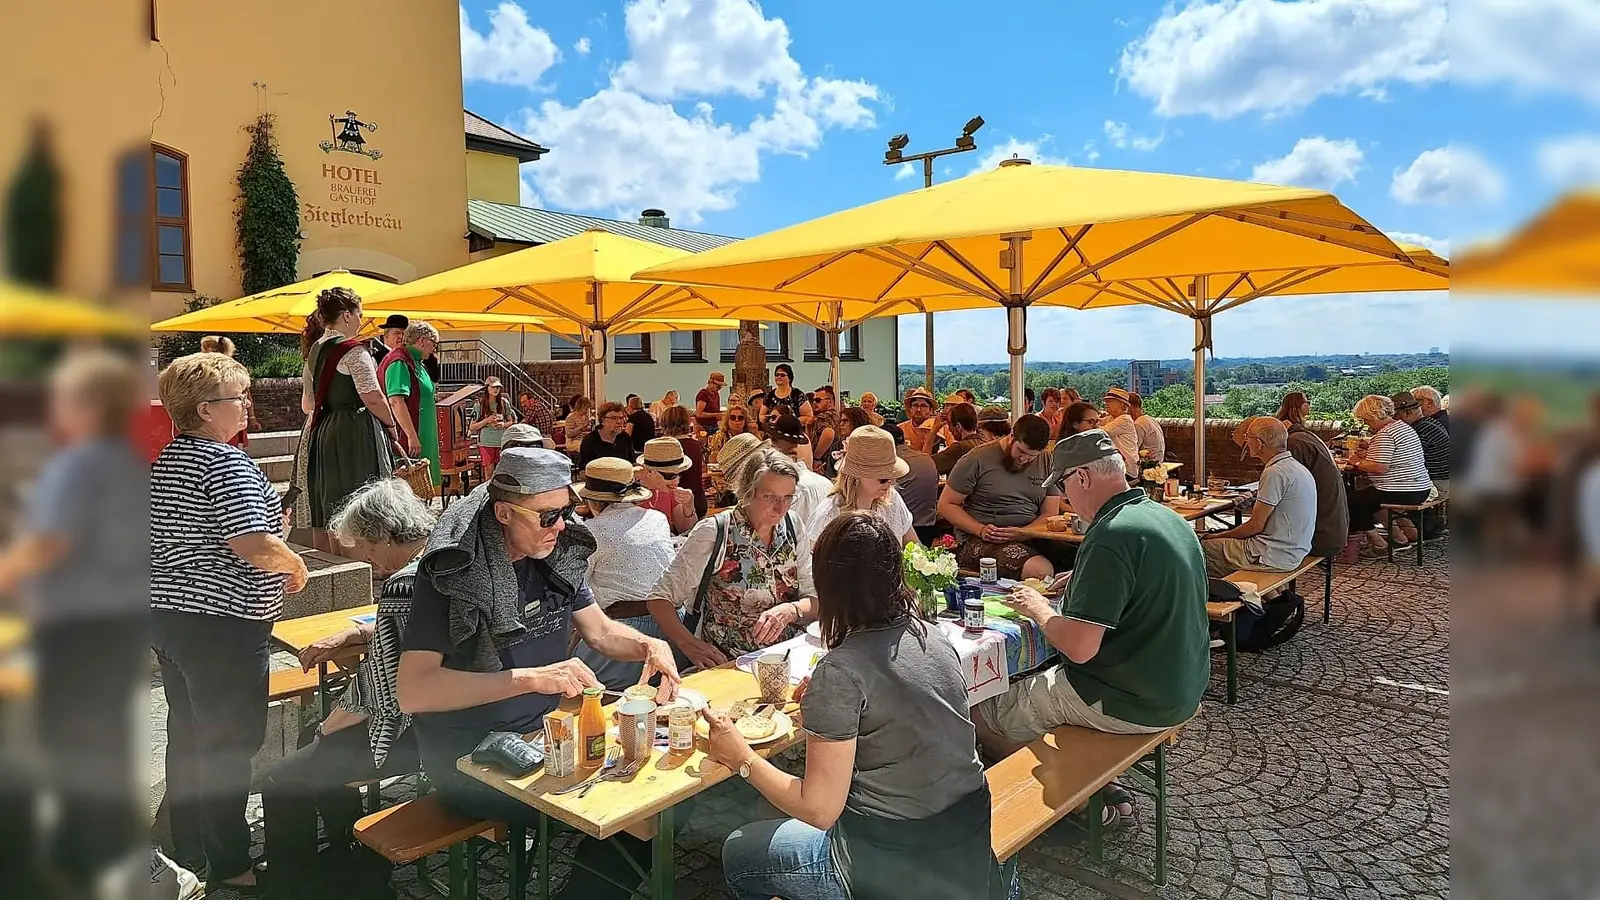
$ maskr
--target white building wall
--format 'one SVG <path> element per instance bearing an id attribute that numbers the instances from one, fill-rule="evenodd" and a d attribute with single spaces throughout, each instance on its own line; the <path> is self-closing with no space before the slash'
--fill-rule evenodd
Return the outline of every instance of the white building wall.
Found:
<path id="1" fill-rule="evenodd" d="M 694 396 L 714 371 L 724 372 L 731 384 L 733 362 L 721 362 L 719 333 L 706 332 L 703 340 L 706 363 L 670 363 L 670 334 L 662 333 L 646 336 L 652 340 L 654 363 L 615 362 L 615 348 L 610 349 L 605 389 L 609 397 L 618 401 L 634 392 L 649 402 L 659 400 L 667 390 L 676 389 L 684 406 L 692 406 Z M 861 360 L 840 362 L 840 390 L 857 399 L 867 390 L 886 400 L 895 397 L 897 365 L 897 329 L 894 317 L 867 321 L 860 326 Z M 509 359 L 529 362 L 550 360 L 550 336 L 531 332 L 523 336 L 513 333 L 481 333 L 479 337 Z M 829 363 L 805 361 L 802 326 L 791 326 L 790 364 L 795 370 L 797 387 L 810 391 L 829 382 Z M 777 361 L 768 362 L 769 372 Z"/>

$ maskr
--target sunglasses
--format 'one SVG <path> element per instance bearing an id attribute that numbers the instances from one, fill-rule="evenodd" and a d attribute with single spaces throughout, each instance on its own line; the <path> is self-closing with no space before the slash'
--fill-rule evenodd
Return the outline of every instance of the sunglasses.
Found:
<path id="1" fill-rule="evenodd" d="M 508 503 L 506 505 L 524 515 L 537 517 L 540 527 L 548 529 L 553 527 L 559 522 L 570 516 L 576 510 L 576 505 L 571 503 L 565 506 L 551 510 L 530 510 L 513 503 Z"/>
<path id="2" fill-rule="evenodd" d="M 742 415 L 734 415 L 729 417 L 729 422 L 741 422 L 746 421 L 746 417 Z"/>
<path id="3" fill-rule="evenodd" d="M 679 481 L 681 473 L 673 472 L 674 473 L 661 472 L 656 473 L 665 480 L 670 481 Z"/>

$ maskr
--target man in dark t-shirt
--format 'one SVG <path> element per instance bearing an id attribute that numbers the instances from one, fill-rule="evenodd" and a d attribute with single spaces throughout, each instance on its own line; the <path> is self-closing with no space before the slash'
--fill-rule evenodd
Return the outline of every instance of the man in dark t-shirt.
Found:
<path id="1" fill-rule="evenodd" d="M 725 382 L 725 377 L 722 372 L 713 372 L 709 377 L 707 385 L 698 392 L 695 403 L 694 416 L 697 423 L 708 435 L 716 433 L 720 424 L 720 417 L 722 410 L 721 395 Z"/>
<path id="2" fill-rule="evenodd" d="M 643 445 L 657 436 L 657 426 L 654 418 L 647 409 L 642 408 L 628 415 L 627 425 L 628 435 L 630 439 L 630 448 L 637 448 L 642 451 Z"/>
<path id="3" fill-rule="evenodd" d="M 597 413 L 597 427 L 582 439 L 577 464 L 579 469 L 584 468 L 596 458 L 611 456 L 625 459 L 632 463 L 635 459 L 634 443 L 625 429 L 628 421 L 624 406 L 613 402 L 608 402 L 600 407 Z"/>
<path id="4" fill-rule="evenodd" d="M 643 661 L 646 680 L 661 675 L 660 700 L 675 695 L 679 677 L 669 645 L 609 618 L 599 607 L 583 578 L 584 560 L 594 541 L 569 522 L 574 501 L 570 485 L 571 464 L 565 455 L 542 449 L 518 448 L 504 451 L 491 483 L 446 510 L 420 563 L 397 676 L 400 706 L 412 716 L 425 770 L 446 805 L 460 815 L 527 825 L 537 824 L 537 811 L 457 771 L 456 762 L 493 731 L 523 734 L 541 729 L 541 717 L 561 702 L 599 684 L 590 669 L 567 652 L 574 628 L 589 646 L 612 659 Z M 588 840 L 578 853 L 601 871 L 624 871 L 611 847 Z M 492 573 L 507 561 L 516 575 L 515 600 L 495 600 Z M 566 888 L 565 897 L 628 896 L 600 881 Z M 508 559 L 496 562 L 477 559 L 472 553 L 484 546 L 504 546 Z M 495 641 L 497 666 L 478 651 L 482 640 Z M 456 629 L 475 620 L 486 623 L 463 638 Z M 502 541 L 481 541 L 482 529 L 498 529 Z M 502 627 L 510 619 L 521 629 Z M 461 615 L 470 607 L 478 616 Z"/>

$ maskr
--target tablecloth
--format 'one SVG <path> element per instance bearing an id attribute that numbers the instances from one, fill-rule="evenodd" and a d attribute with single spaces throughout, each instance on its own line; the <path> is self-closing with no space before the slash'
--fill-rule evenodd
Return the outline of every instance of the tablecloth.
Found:
<path id="1" fill-rule="evenodd" d="M 983 635 L 968 637 L 962 625 L 953 620 L 940 620 L 939 626 L 958 651 L 971 705 L 1006 692 L 1010 677 L 1036 669 L 1056 654 L 1036 624 L 1026 618 L 1015 621 L 989 616 Z M 791 681 L 796 682 L 809 675 L 825 652 L 817 640 L 804 633 L 765 650 L 742 655 L 736 662 L 739 668 L 750 672 L 757 656 L 767 652 L 788 653 Z"/>

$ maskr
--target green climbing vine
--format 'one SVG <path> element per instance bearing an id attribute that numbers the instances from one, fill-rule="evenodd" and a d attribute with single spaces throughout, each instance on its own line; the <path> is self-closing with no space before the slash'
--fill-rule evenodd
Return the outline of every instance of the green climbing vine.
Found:
<path id="1" fill-rule="evenodd" d="M 288 176 L 278 151 L 273 114 L 263 113 L 256 121 L 243 129 L 250 135 L 249 148 L 237 174 L 236 240 L 242 273 L 241 286 L 245 296 L 295 282 L 300 244 L 300 225 L 298 201 L 294 184 Z"/>

